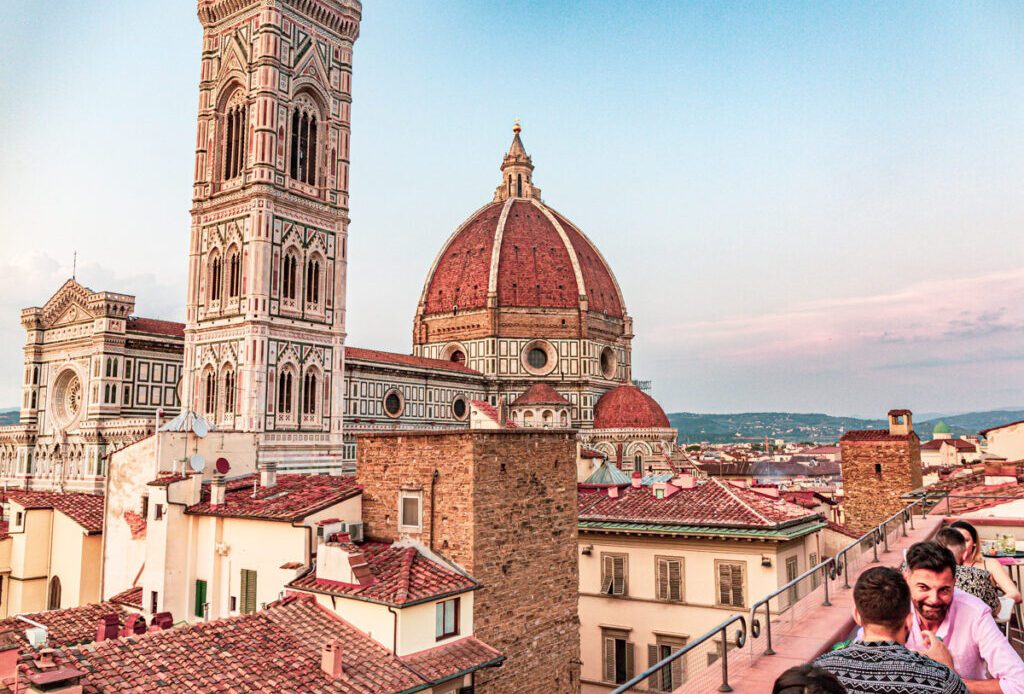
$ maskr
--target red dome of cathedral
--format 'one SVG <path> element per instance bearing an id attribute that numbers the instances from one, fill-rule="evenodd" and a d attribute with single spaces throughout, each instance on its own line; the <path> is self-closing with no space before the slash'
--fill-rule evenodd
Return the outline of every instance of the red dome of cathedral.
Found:
<path id="1" fill-rule="evenodd" d="M 623 385 L 606 392 L 595 404 L 593 427 L 597 429 L 637 429 L 670 428 L 670 423 L 663 409 L 654 399 L 633 385 Z"/>
<path id="2" fill-rule="evenodd" d="M 532 184 L 533 165 L 522 144 L 517 125 L 513 142 L 502 166 L 502 179 L 493 201 L 476 212 L 453 233 L 437 257 L 425 284 L 419 312 L 421 316 L 452 314 L 487 308 L 579 309 L 584 305 L 589 312 L 621 319 L 625 312 L 624 302 L 613 274 L 597 248 L 576 226 L 540 200 L 540 190 Z"/>

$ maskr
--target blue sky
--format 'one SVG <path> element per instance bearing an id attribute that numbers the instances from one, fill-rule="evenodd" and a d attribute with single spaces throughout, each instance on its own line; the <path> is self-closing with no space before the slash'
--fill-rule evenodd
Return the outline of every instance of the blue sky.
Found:
<path id="1" fill-rule="evenodd" d="M 545 200 L 581 225 L 610 260 L 635 320 L 635 376 L 654 381 L 654 393 L 669 411 L 795 410 L 878 416 L 892 405 L 936 412 L 1024 405 L 1024 194 L 1024 6 L 1018 3 L 806 3 L 416 2 L 367 2 L 355 54 L 349 288 L 349 344 L 407 352 L 415 303 L 432 258 L 452 229 L 491 196 L 514 117 L 520 117 Z M 0 404 L 17 403 L 23 335 L 18 310 L 42 303 L 70 273 L 72 249 L 79 251 L 79 278 L 90 287 L 136 293 L 139 314 L 182 320 L 200 39 L 193 6 L 179 0 L 115 3 L 8 0 L 0 29 L 1 208 L 7 213 L 0 244 L 0 361 Z"/>

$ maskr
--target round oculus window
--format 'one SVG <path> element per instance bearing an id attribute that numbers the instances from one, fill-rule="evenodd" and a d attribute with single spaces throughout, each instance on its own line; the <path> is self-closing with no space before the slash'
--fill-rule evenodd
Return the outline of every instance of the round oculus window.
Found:
<path id="1" fill-rule="evenodd" d="M 396 391 L 392 391 L 387 394 L 384 399 L 384 410 L 387 415 L 393 417 L 397 417 L 401 415 L 404 404 L 401 395 Z"/>
<path id="2" fill-rule="evenodd" d="M 81 381 L 75 371 L 67 369 L 58 376 L 54 388 L 53 412 L 59 424 L 65 427 L 74 422 L 77 418 L 81 409 L 83 393 Z"/>
<path id="3" fill-rule="evenodd" d="M 455 418 L 459 420 L 464 420 L 468 412 L 467 402 L 464 398 L 459 397 L 454 400 L 452 404 L 452 411 Z"/>
<path id="4" fill-rule="evenodd" d="M 530 366 L 535 369 L 542 369 L 546 367 L 548 363 L 548 354 L 542 347 L 532 347 L 527 354 L 527 361 Z"/>
<path id="5" fill-rule="evenodd" d="M 450 361 L 456 363 L 461 364 L 465 364 L 466 360 L 465 353 L 460 350 L 455 349 L 451 354 L 449 358 Z"/>
<path id="6" fill-rule="evenodd" d="M 601 371 L 605 378 L 613 378 L 617 368 L 617 360 L 614 351 L 609 347 L 605 347 L 601 353 L 600 358 L 600 365 Z"/>

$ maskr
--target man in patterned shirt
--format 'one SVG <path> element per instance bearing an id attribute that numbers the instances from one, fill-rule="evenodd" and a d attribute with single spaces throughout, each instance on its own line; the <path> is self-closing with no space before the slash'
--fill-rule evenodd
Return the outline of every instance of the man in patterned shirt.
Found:
<path id="1" fill-rule="evenodd" d="M 904 645 L 910 632 L 911 598 L 909 586 L 900 572 L 889 567 L 874 567 L 862 573 L 854 586 L 855 619 L 862 628 L 862 636 L 845 648 L 825 654 L 814 661 L 815 665 L 834 674 L 851 694 L 968 694 L 963 680 L 951 669 L 952 660 L 941 640 L 927 632 L 928 644 L 927 655 L 910 651 Z"/>

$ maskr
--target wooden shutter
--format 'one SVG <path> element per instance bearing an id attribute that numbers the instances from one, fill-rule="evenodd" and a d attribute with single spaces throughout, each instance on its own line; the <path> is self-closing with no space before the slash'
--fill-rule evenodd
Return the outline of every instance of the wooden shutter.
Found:
<path id="1" fill-rule="evenodd" d="M 669 575 L 668 560 L 663 559 L 659 559 L 657 569 L 657 598 L 663 600 L 668 600 L 670 592 L 669 583 Z"/>
<path id="2" fill-rule="evenodd" d="M 606 635 L 603 640 L 604 642 L 604 680 L 608 682 L 615 682 L 615 639 Z"/>
<path id="3" fill-rule="evenodd" d="M 256 611 L 256 599 L 257 577 L 256 572 L 252 570 L 241 569 L 241 613 L 252 613 Z"/>
<path id="4" fill-rule="evenodd" d="M 625 558 L 621 556 L 613 556 L 613 595 L 626 595 Z"/>
<path id="5" fill-rule="evenodd" d="M 731 594 L 730 589 L 732 578 L 732 565 L 723 563 L 718 565 L 719 599 L 719 603 L 723 605 L 731 605 Z"/>
<path id="6" fill-rule="evenodd" d="M 743 607 L 745 603 L 743 585 L 744 581 L 742 564 L 733 564 L 731 579 L 732 606 L 737 607 Z"/>
<path id="7" fill-rule="evenodd" d="M 683 682 L 684 675 L 683 664 L 686 656 L 682 656 L 671 663 L 670 667 L 671 679 L 671 684 L 670 689 L 678 688 Z M 673 651 L 679 650 L 680 646 L 672 646 Z"/>
<path id="8" fill-rule="evenodd" d="M 205 617 L 205 607 L 207 587 L 206 581 L 197 579 L 195 586 L 195 606 L 194 613 L 196 617 Z"/>
<path id="9" fill-rule="evenodd" d="M 612 594 L 613 589 L 614 557 L 607 555 L 602 555 L 602 576 L 601 580 L 602 584 L 601 591 L 606 594 Z"/>
<path id="10" fill-rule="evenodd" d="M 625 662 L 626 676 L 627 680 L 632 678 L 634 675 L 634 644 L 627 641 L 625 645 L 626 664 Z"/>
<path id="11" fill-rule="evenodd" d="M 674 601 L 682 601 L 682 578 L 681 573 L 682 562 L 678 560 L 667 560 L 668 588 L 667 599 Z"/>
<path id="12" fill-rule="evenodd" d="M 657 644 L 649 644 L 647 648 L 648 652 L 648 668 L 652 667 L 660 661 L 659 652 L 659 648 Z M 650 677 L 648 681 L 651 689 L 660 690 L 662 686 L 661 680 L 662 678 L 660 670 Z"/>

